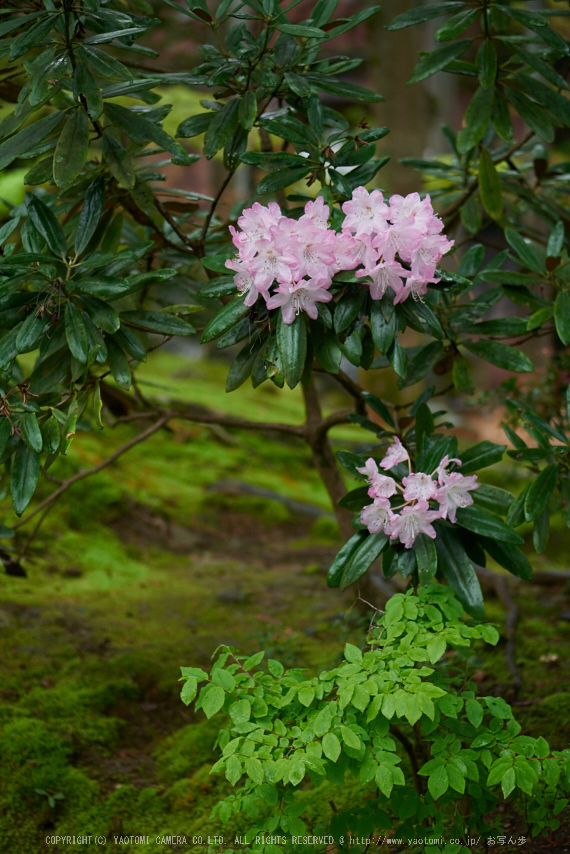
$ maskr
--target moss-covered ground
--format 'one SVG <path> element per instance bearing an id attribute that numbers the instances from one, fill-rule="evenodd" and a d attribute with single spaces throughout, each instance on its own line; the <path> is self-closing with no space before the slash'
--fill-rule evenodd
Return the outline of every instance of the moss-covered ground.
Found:
<path id="1" fill-rule="evenodd" d="M 218 643 L 230 643 L 250 652 L 265 648 L 285 662 L 313 670 L 332 665 L 345 640 L 360 641 L 362 619 L 353 605 L 354 595 L 325 588 L 324 573 L 340 542 L 326 496 L 303 445 L 297 441 L 178 423 L 130 451 L 115 466 L 69 490 L 44 522 L 22 562 L 27 577 L 0 575 L 0 851 L 13 854 L 93 852 L 93 837 L 103 835 L 108 842 L 96 850 L 108 852 L 205 852 L 208 846 L 190 840 L 223 834 L 226 839 L 245 833 L 248 818 L 235 819 L 225 828 L 209 817 L 212 807 L 229 788 L 227 781 L 209 775 L 218 721 L 195 715 L 180 702 L 177 682 L 180 665 L 206 666 Z M 515 656 L 524 684 L 514 703 L 525 733 L 544 735 L 555 749 L 568 746 L 570 738 L 570 584 L 545 586 L 517 583 L 511 589 L 520 609 Z M 184 361 L 180 356 L 163 354 L 154 362 L 153 373 L 142 371 L 145 393 L 181 398 L 248 417 L 295 422 L 302 419 L 299 395 L 264 387 L 224 396 L 224 364 Z M 61 478 L 99 462 L 135 434 L 138 427 L 125 425 L 103 433 L 79 433 L 69 454 L 49 471 Z M 513 698 L 503 639 L 496 651 L 480 650 L 477 677 L 484 691 Z M 323 509 L 323 515 L 294 514 L 284 502 L 236 491 L 235 480 Z M 549 557 L 533 558 L 537 569 L 567 568 L 568 541 L 563 530 L 555 529 Z M 488 618 L 503 627 L 504 606 L 490 593 Z M 356 784 L 347 784 L 340 797 L 348 802 L 363 796 Z M 335 434 L 340 445 L 362 437 L 345 427 Z M 71 837 L 65 844 L 45 844 L 52 836 Z M 114 842 L 130 836 L 150 838 L 150 842 Z M 315 817 L 330 807 L 322 800 L 313 807 Z M 43 483 L 39 500 L 56 486 Z M 510 476 L 508 465 L 499 475 L 502 485 Z M 171 842 L 177 835 L 187 838 L 184 847 Z M 24 543 L 31 524 L 19 534 L 19 546 Z M 545 850 L 557 851 L 559 833 Z"/>

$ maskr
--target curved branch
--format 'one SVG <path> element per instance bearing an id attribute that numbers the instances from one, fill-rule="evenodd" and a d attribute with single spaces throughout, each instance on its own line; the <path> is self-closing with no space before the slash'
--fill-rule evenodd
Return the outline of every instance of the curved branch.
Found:
<path id="1" fill-rule="evenodd" d="M 195 412 L 190 410 L 158 409 L 154 411 L 134 413 L 130 415 L 117 418 L 115 423 L 124 423 L 141 419 L 153 418 L 160 415 L 168 420 L 177 418 L 198 423 L 217 425 L 225 427 L 266 430 L 286 433 L 304 438 L 304 426 L 275 422 L 259 422 L 247 420 L 214 412 Z"/>
<path id="2" fill-rule="evenodd" d="M 148 438 L 163 427 L 169 419 L 163 416 L 151 426 L 128 442 L 120 448 L 108 458 L 90 469 L 78 473 L 62 483 L 58 489 L 45 499 L 31 512 L 12 527 L 16 529 L 22 526 L 35 516 L 54 502 L 68 489 L 76 483 L 92 475 L 97 473 L 112 463 L 133 447 Z"/>

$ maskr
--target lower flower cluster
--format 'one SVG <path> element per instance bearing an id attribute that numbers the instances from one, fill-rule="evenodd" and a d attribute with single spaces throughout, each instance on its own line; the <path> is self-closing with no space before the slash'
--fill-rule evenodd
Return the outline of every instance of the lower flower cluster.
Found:
<path id="1" fill-rule="evenodd" d="M 398 483 L 395 478 L 381 472 L 375 460 L 369 457 L 364 467 L 356 469 L 366 477 L 369 484 L 368 494 L 373 499 L 373 503 L 364 507 L 360 519 L 372 534 L 384 532 L 393 540 L 399 539 L 406 548 L 411 548 L 418 535 L 425 534 L 434 540 L 436 532 L 431 523 L 437 519 L 447 519 L 455 524 L 457 508 L 474 504 L 470 492 L 478 487 L 477 476 L 465 476 L 456 471 L 449 471 L 449 467 L 454 464 L 461 465 L 461 460 L 445 456 L 433 473 L 412 472 L 409 454 L 397 437 L 379 466 L 386 472 L 401 463 L 408 463 L 409 473 Z"/>

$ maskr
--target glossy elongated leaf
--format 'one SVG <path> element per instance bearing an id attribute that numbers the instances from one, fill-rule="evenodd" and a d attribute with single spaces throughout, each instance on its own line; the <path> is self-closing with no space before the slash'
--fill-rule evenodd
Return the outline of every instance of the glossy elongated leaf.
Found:
<path id="1" fill-rule="evenodd" d="M 424 534 L 421 534 L 415 539 L 413 547 L 415 554 L 420 583 L 426 587 L 434 577 L 437 570 L 437 553 L 434 540 Z"/>
<path id="2" fill-rule="evenodd" d="M 465 551 L 459 538 L 451 528 L 436 521 L 434 525 L 437 531 L 435 542 L 440 567 L 449 586 L 453 589 L 467 613 L 479 620 L 484 619 L 484 608 L 483 597 L 478 579 L 472 564 Z"/>
<path id="3" fill-rule="evenodd" d="M 387 27 L 388 30 L 392 31 L 401 29 L 421 23 L 445 15 L 454 13 L 464 8 L 465 2 L 443 2 L 439 3 L 416 6 L 395 17 Z"/>
<path id="4" fill-rule="evenodd" d="M 357 581 L 370 567 L 382 552 L 389 541 L 388 535 L 382 533 L 377 534 L 370 534 L 358 547 L 353 555 L 349 565 L 344 570 L 342 575 L 340 587 L 343 591 L 349 586 Z"/>
<path id="5" fill-rule="evenodd" d="M 532 567 L 525 554 L 515 545 L 487 538 L 481 538 L 480 542 L 483 547 L 496 562 L 517 577 L 526 580 L 531 580 L 533 576 L 533 572 Z"/>
<path id="6" fill-rule="evenodd" d="M 9 55 L 9 61 L 12 62 L 22 56 L 42 41 L 55 26 L 55 17 L 48 13 L 43 16 L 30 27 L 25 30 L 21 35 L 16 38 L 12 44 Z"/>
<path id="7" fill-rule="evenodd" d="M 299 382 L 303 374 L 307 350 L 307 330 L 304 315 L 299 314 L 291 324 L 286 324 L 280 314 L 277 329 L 277 342 L 282 363 L 285 379 L 289 388 L 294 388 Z"/>
<path id="8" fill-rule="evenodd" d="M 536 519 L 534 523 L 533 534 L 533 545 L 537 554 L 542 554 L 546 549 L 548 544 L 550 529 L 550 517 L 547 507 L 542 512 Z"/>
<path id="9" fill-rule="evenodd" d="M 311 325 L 311 338 L 316 357 L 321 367 L 326 371 L 333 374 L 337 374 L 339 370 L 342 356 L 341 350 L 336 336 L 333 331 L 324 327 L 320 323 L 313 322 Z"/>
<path id="10" fill-rule="evenodd" d="M 457 135 L 457 148 L 460 153 L 465 153 L 480 141 L 483 137 L 491 119 L 494 99 L 494 90 L 491 88 L 484 88 L 480 87 L 472 98 L 465 114 L 465 127 L 461 129 Z"/>
<path id="11" fill-rule="evenodd" d="M 542 276 L 546 273 L 545 266 L 540 255 L 538 254 L 537 250 L 531 243 L 527 241 L 516 231 L 512 227 L 505 229 L 505 236 L 509 244 L 514 250 L 525 266 L 539 275 Z"/>
<path id="12" fill-rule="evenodd" d="M 10 489 L 13 509 L 18 516 L 22 515 L 29 503 L 35 491 L 38 482 L 40 469 L 40 453 L 32 449 L 22 442 L 18 445 L 13 459 Z"/>
<path id="13" fill-rule="evenodd" d="M 42 436 L 36 414 L 31 412 L 27 412 L 22 415 L 21 424 L 21 434 L 24 441 L 32 450 L 38 453 L 42 452 L 43 443 Z"/>
<path id="14" fill-rule="evenodd" d="M 477 18 L 479 13 L 479 9 L 468 9 L 460 12 L 449 19 L 436 32 L 435 37 L 437 42 L 448 41 L 455 38 L 463 33 Z"/>
<path id="15" fill-rule="evenodd" d="M 499 220 L 502 215 L 503 209 L 501 184 L 498 172 L 490 154 L 484 147 L 480 152 L 478 173 L 479 181 L 480 198 L 483 205 L 488 214 L 495 220 Z M 481 91 L 493 93 L 493 89 Z"/>
<path id="16" fill-rule="evenodd" d="M 24 353 L 34 349 L 39 339 L 47 325 L 47 320 L 36 316 L 35 312 L 32 311 L 23 323 L 19 327 L 15 342 L 18 353 Z"/>
<path id="17" fill-rule="evenodd" d="M 504 542 L 515 544 L 520 544 L 524 543 L 524 539 L 501 519 L 498 515 L 482 508 L 476 505 L 466 507 L 457 509 L 456 518 L 458 524 L 475 533 Z"/>
<path id="18" fill-rule="evenodd" d="M 103 212 L 104 202 L 104 180 L 103 176 L 98 176 L 89 186 L 86 191 L 77 226 L 75 237 L 75 250 L 77 255 L 80 255 L 87 247 L 96 229 Z"/>
<path id="19" fill-rule="evenodd" d="M 404 387 L 412 385 L 418 382 L 426 376 L 429 372 L 445 355 L 445 349 L 443 344 L 438 341 L 434 341 L 424 347 L 409 361 L 402 386 Z"/>
<path id="20" fill-rule="evenodd" d="M 89 316 L 94 321 L 95 325 L 105 332 L 112 334 L 118 330 L 121 322 L 118 314 L 107 302 L 94 296 L 82 296 L 79 301 L 81 307 Z"/>
<path id="21" fill-rule="evenodd" d="M 238 297 L 223 307 L 219 313 L 209 322 L 201 336 L 201 343 L 208 343 L 218 337 L 224 332 L 236 323 L 246 314 L 250 311 L 249 307 L 245 305 L 242 297 Z"/>
<path id="22" fill-rule="evenodd" d="M 386 405 L 375 395 L 365 390 L 361 395 L 367 405 L 387 423 L 391 427 L 395 430 L 395 424 L 392 416 Z"/>
<path id="23" fill-rule="evenodd" d="M 381 354 L 386 354 L 394 339 L 396 332 L 396 326 L 395 313 L 392 313 L 388 322 L 384 316 L 380 302 L 376 300 L 371 302 L 370 317 L 371 329 L 374 343 L 376 347 Z"/>
<path id="24" fill-rule="evenodd" d="M 35 227 L 47 242 L 48 246 L 53 253 L 61 257 L 65 257 L 67 248 L 63 231 L 60 224 L 52 210 L 39 198 L 30 193 L 26 193 L 26 204 L 29 216 Z"/>
<path id="25" fill-rule="evenodd" d="M 327 585 L 332 588 L 340 586 L 342 575 L 357 549 L 365 540 L 369 536 L 368 531 L 359 531 L 350 538 L 339 551 L 336 556 L 328 571 L 327 578 Z"/>
<path id="26" fill-rule="evenodd" d="M 12 434 L 12 426 L 10 420 L 5 416 L 0 417 L 0 456 L 2 456 L 6 450 L 6 447 L 10 438 Z"/>
<path id="27" fill-rule="evenodd" d="M 188 118 L 181 123 L 177 129 L 176 136 L 184 138 L 192 138 L 206 132 L 216 114 L 212 110 L 211 112 L 201 113 Z"/>
<path id="28" fill-rule="evenodd" d="M 534 366 L 530 359 L 518 349 L 497 341 L 481 340 L 476 341 L 467 339 L 460 342 L 469 350 L 482 359 L 492 364 L 509 371 L 518 372 L 534 372 Z"/>
<path id="29" fill-rule="evenodd" d="M 0 145 L 0 170 L 2 170 L 18 157 L 25 153 L 39 144 L 55 129 L 62 120 L 65 114 L 64 111 L 58 111 L 27 126 L 22 130 L 12 136 Z"/>
<path id="30" fill-rule="evenodd" d="M 499 445 L 487 440 L 483 440 L 470 448 L 461 452 L 462 465 L 458 469 L 464 476 L 478 471 L 478 469 L 493 465 L 501 460 L 506 449 L 506 445 Z"/>
<path id="31" fill-rule="evenodd" d="M 64 188 L 70 184 L 82 171 L 87 155 L 89 143 L 89 120 L 83 108 L 79 106 L 68 115 L 57 143 L 54 155 L 54 180 L 58 187 Z"/>
<path id="32" fill-rule="evenodd" d="M 109 167 L 110 172 L 119 184 L 121 186 L 131 189 L 135 186 L 136 181 L 136 177 L 131 160 L 125 149 L 114 137 L 110 132 L 105 131 L 102 140 L 102 146 L 104 158 Z"/>
<path id="33" fill-rule="evenodd" d="M 505 96 L 521 117 L 532 130 L 548 142 L 554 141 L 554 129 L 548 117 L 548 112 L 528 98 L 521 92 L 516 89 L 509 87 L 503 89 Z"/>
<path id="34" fill-rule="evenodd" d="M 225 104 L 221 111 L 215 114 L 205 133 L 204 142 L 204 154 L 207 159 L 211 159 L 215 155 L 217 151 L 224 147 L 237 128 L 238 122 L 239 98 L 233 98 Z"/>
<path id="35" fill-rule="evenodd" d="M 554 317 L 557 334 L 565 346 L 570 345 L 570 297 L 568 293 L 564 291 L 560 291 L 556 297 L 554 309 Z"/>
<path id="36" fill-rule="evenodd" d="M 81 312 L 74 303 L 70 302 L 66 305 L 65 312 L 65 326 L 66 336 L 70 351 L 75 359 L 84 365 L 87 361 L 89 350 L 86 328 Z"/>
<path id="37" fill-rule="evenodd" d="M 498 63 L 495 45 L 492 39 L 486 38 L 483 42 L 477 53 L 477 64 L 479 67 L 479 81 L 481 86 L 485 89 L 490 89 L 494 86 L 497 72 L 497 67 Z"/>
<path id="38" fill-rule="evenodd" d="M 103 108 L 103 101 L 100 87 L 96 82 L 87 64 L 83 62 L 78 62 L 75 69 L 73 85 L 75 97 L 78 98 L 83 97 L 88 112 L 91 119 L 95 121 L 100 118 Z"/>
<path id="39" fill-rule="evenodd" d="M 228 373 L 226 384 L 226 392 L 232 392 L 243 384 L 251 374 L 254 363 L 261 349 L 266 341 L 262 339 L 255 343 L 248 341 L 236 357 L 233 362 Z"/>
<path id="40" fill-rule="evenodd" d="M 127 359 L 121 348 L 111 340 L 107 338 L 108 356 L 108 362 L 113 377 L 118 386 L 127 390 L 130 388 L 131 380 L 131 370 Z"/>
<path id="41" fill-rule="evenodd" d="M 30 387 L 29 389 L 32 394 L 45 394 L 52 390 L 69 377 L 70 358 L 68 346 L 59 349 L 44 359 L 38 362 L 34 368 L 30 376 Z"/>
<path id="42" fill-rule="evenodd" d="M 419 82 L 431 76 L 444 68 L 464 53 L 471 43 L 471 39 L 462 39 L 445 45 L 424 56 L 416 66 L 412 75 L 407 82 L 407 85 Z"/>
<path id="43" fill-rule="evenodd" d="M 368 492 L 369 486 L 363 486 L 350 491 L 337 502 L 339 506 L 355 512 L 360 510 L 371 502 Z"/>
<path id="44" fill-rule="evenodd" d="M 278 190 L 286 188 L 307 176 L 311 170 L 310 163 L 306 165 L 287 169 L 282 169 L 267 176 L 260 181 L 257 188 L 258 195 L 263 195 L 275 192 Z"/>
<path id="45" fill-rule="evenodd" d="M 558 476 L 558 468 L 556 464 L 552 463 L 545 467 L 531 484 L 525 498 L 524 509 L 526 521 L 534 521 L 546 509 L 548 502 L 555 490 Z"/>
<path id="46" fill-rule="evenodd" d="M 167 335 L 188 336 L 195 332 L 194 327 L 186 321 L 172 314 L 166 312 L 148 311 L 127 311 L 121 313 L 121 321 L 126 324 L 142 328 L 150 332 L 154 332 Z"/>
<path id="47" fill-rule="evenodd" d="M 477 489 L 470 494 L 476 504 L 501 516 L 507 515 L 510 507 L 514 500 L 513 494 L 504 489 L 487 484 L 480 483 Z"/>
<path id="48" fill-rule="evenodd" d="M 107 101 L 104 106 L 104 112 L 110 122 L 124 132 L 136 142 L 143 144 L 150 141 L 171 153 L 177 162 L 184 164 L 188 162 L 188 155 L 183 147 L 160 127 L 141 115 L 133 112 L 127 108 Z"/>

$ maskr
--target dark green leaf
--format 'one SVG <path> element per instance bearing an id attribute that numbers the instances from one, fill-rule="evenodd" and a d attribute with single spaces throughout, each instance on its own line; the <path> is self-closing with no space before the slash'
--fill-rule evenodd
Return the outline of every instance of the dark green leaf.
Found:
<path id="1" fill-rule="evenodd" d="M 497 72 L 497 55 L 494 43 L 491 39 L 485 39 L 477 54 L 477 64 L 479 67 L 479 81 L 481 86 L 486 89 L 494 86 Z"/>
<path id="2" fill-rule="evenodd" d="M 35 491 L 38 482 L 40 469 L 40 454 L 28 447 L 25 443 L 20 443 L 17 448 L 13 460 L 10 486 L 13 510 L 20 517 L 28 505 Z"/>
<path id="3" fill-rule="evenodd" d="M 65 258 L 67 249 L 66 242 L 62 229 L 54 213 L 42 200 L 30 193 L 26 193 L 26 204 L 29 217 L 38 231 L 45 239 L 51 251 L 56 255 Z"/>
<path id="4" fill-rule="evenodd" d="M 9 62 L 12 62 L 22 56 L 42 41 L 54 27 L 56 22 L 54 15 L 48 13 L 43 16 L 30 27 L 25 30 L 21 35 L 16 38 L 12 44 L 9 55 Z"/>
<path id="5" fill-rule="evenodd" d="M 480 542 L 483 547 L 496 562 L 517 577 L 526 580 L 531 580 L 533 576 L 533 571 L 531 565 L 523 552 L 517 546 L 487 538 L 482 538 Z"/>
<path id="6" fill-rule="evenodd" d="M 537 53 L 533 53 L 529 51 L 524 50 L 521 45 L 509 40 L 509 49 L 513 52 L 540 74 L 553 85 L 558 88 L 568 89 L 568 85 L 563 77 L 551 65 L 540 58 Z"/>
<path id="7" fill-rule="evenodd" d="M 87 115 L 82 107 L 78 107 L 68 115 L 57 143 L 54 155 L 54 180 L 58 187 L 65 188 L 81 173 L 86 160 L 89 144 L 89 121 Z"/>
<path id="8" fill-rule="evenodd" d="M 467 152 L 483 138 L 491 119 L 494 97 L 494 88 L 483 88 L 480 86 L 471 100 L 465 114 L 465 127 L 462 128 L 457 135 L 457 150 L 462 154 Z"/>
<path id="9" fill-rule="evenodd" d="M 103 108 L 103 101 L 100 87 L 96 82 L 87 65 L 83 62 L 78 62 L 75 69 L 73 86 L 75 98 L 79 100 L 80 96 L 83 96 L 90 118 L 94 121 L 100 118 Z"/>
<path id="10" fill-rule="evenodd" d="M 481 339 L 477 341 L 467 339 L 461 342 L 466 348 L 482 359 L 492 364 L 509 371 L 518 372 L 534 372 L 534 366 L 528 357 L 519 350 L 503 343 Z"/>
<path id="11" fill-rule="evenodd" d="M 358 548 L 369 535 L 367 531 L 359 531 L 350 538 L 339 551 L 329 569 L 327 575 L 327 583 L 328 587 L 336 587 L 340 586 L 341 578 L 345 568 L 349 563 Z"/>
<path id="12" fill-rule="evenodd" d="M 120 326 L 119 314 L 105 301 L 94 296 L 82 296 L 79 301 L 82 309 L 89 315 L 97 327 L 106 332 L 111 334 L 117 331 Z"/>
<path id="13" fill-rule="evenodd" d="M 12 433 L 12 426 L 9 419 L 5 416 L 0 417 L 0 457 L 4 455 L 8 442 L 11 437 Z"/>
<path id="14" fill-rule="evenodd" d="M 536 104 L 531 100 L 517 90 L 510 87 L 504 87 L 503 91 L 505 96 L 529 127 L 542 138 L 549 142 L 554 141 L 554 130 L 549 120 L 548 114 L 546 110 Z"/>
<path id="15" fill-rule="evenodd" d="M 534 521 L 547 507 L 549 501 L 556 487 L 558 476 L 558 470 L 557 465 L 553 463 L 546 466 L 532 483 L 525 498 L 524 508 L 526 521 Z"/>
<path id="16" fill-rule="evenodd" d="M 131 380 L 131 371 L 126 357 L 121 348 L 114 344 L 112 340 L 107 339 L 108 353 L 108 363 L 113 377 L 118 386 L 127 390 L 130 388 Z"/>
<path id="17" fill-rule="evenodd" d="M 136 361 L 145 362 L 147 357 L 145 348 L 135 333 L 127 327 L 123 326 L 118 331 L 113 334 L 112 341 L 116 344 L 124 351 L 127 356 Z"/>
<path id="18" fill-rule="evenodd" d="M 369 504 L 371 499 L 368 494 L 369 486 L 362 486 L 350 491 L 337 502 L 338 506 L 356 512 L 361 510 L 365 506 Z"/>
<path id="19" fill-rule="evenodd" d="M 243 128 L 248 131 L 252 128 L 256 120 L 258 107 L 254 90 L 247 90 L 240 100 L 238 111 L 238 121 Z"/>
<path id="20" fill-rule="evenodd" d="M 435 38 L 437 42 L 448 41 L 455 38 L 463 33 L 477 18 L 479 14 L 479 9 L 468 9 L 458 13 L 452 17 L 441 27 L 435 32 Z"/>
<path id="21" fill-rule="evenodd" d="M 211 159 L 219 149 L 223 148 L 237 128 L 238 122 L 239 98 L 234 98 L 225 104 L 221 110 L 217 112 L 208 127 L 204 139 L 204 154 L 207 159 Z"/>
<path id="22" fill-rule="evenodd" d="M 21 434 L 24 441 L 30 449 L 39 453 L 42 451 L 43 443 L 42 436 L 36 415 L 31 412 L 27 412 L 22 415 L 21 424 Z"/>
<path id="23" fill-rule="evenodd" d="M 160 147 L 168 151 L 181 163 L 187 163 L 188 155 L 183 147 L 160 127 L 139 114 L 127 108 L 107 101 L 104 106 L 104 112 L 110 122 L 124 132 L 134 141 L 142 144 L 151 141 Z"/>
<path id="24" fill-rule="evenodd" d="M 452 373 L 453 382 L 454 386 L 457 391 L 466 391 L 472 393 L 475 389 L 475 388 L 469 365 L 466 359 L 459 354 L 454 360 L 453 364 Z"/>
<path id="25" fill-rule="evenodd" d="M 437 569 L 437 553 L 434 540 L 424 534 L 421 534 L 415 539 L 413 547 L 415 554 L 420 583 L 426 587 L 434 577 Z"/>
<path id="26" fill-rule="evenodd" d="M 425 377 L 434 366 L 438 362 L 444 357 L 446 351 L 442 343 L 438 341 L 434 341 L 419 350 L 417 354 L 409 361 L 402 388 L 415 384 Z"/>
<path id="27" fill-rule="evenodd" d="M 401 345 L 397 337 L 395 337 L 393 342 L 386 354 L 390 364 L 397 375 L 401 378 L 407 377 L 407 370 L 408 360 L 407 353 Z"/>
<path id="28" fill-rule="evenodd" d="M 456 513 L 457 523 L 468 530 L 480 535 L 504 542 L 515 544 L 521 544 L 525 542 L 522 537 L 502 520 L 499 516 L 476 505 L 472 505 L 464 508 L 458 508 Z"/>
<path id="29" fill-rule="evenodd" d="M 19 327 L 15 342 L 18 353 L 25 353 L 35 348 L 39 339 L 47 325 L 47 320 L 36 316 L 33 310 Z"/>
<path id="30" fill-rule="evenodd" d="M 484 602 L 479 582 L 473 566 L 464 549 L 459 538 L 451 528 L 438 522 L 434 522 L 437 532 L 435 543 L 438 556 L 439 565 L 447 582 L 456 594 L 467 613 L 476 619 L 484 620 Z"/>
<path id="31" fill-rule="evenodd" d="M 15 159 L 33 148 L 43 141 L 57 126 L 64 117 L 65 111 L 58 111 L 27 126 L 22 130 L 12 136 L 0 145 L 0 170 L 4 169 Z"/>
<path id="32" fill-rule="evenodd" d="M 465 6 L 465 2 L 444 2 L 440 3 L 423 5 L 416 6 L 395 17 L 387 27 L 388 30 L 392 31 L 415 25 L 429 20 L 461 10 Z"/>
<path id="33" fill-rule="evenodd" d="M 525 266 L 532 270 L 540 276 L 545 275 L 545 267 L 541 257 L 537 252 L 534 246 L 523 238 L 518 232 L 511 228 L 505 229 L 505 235 L 508 242 L 515 251 Z"/>
<path id="34" fill-rule="evenodd" d="M 333 374 L 337 374 L 339 370 L 342 355 L 337 338 L 333 331 L 324 327 L 319 322 L 311 322 L 311 339 L 313 344 L 315 355 L 321 367 L 326 371 Z"/>
<path id="35" fill-rule="evenodd" d="M 244 304 L 244 298 L 238 297 L 223 307 L 219 313 L 209 322 L 201 336 L 201 344 L 208 343 L 215 339 L 232 326 L 246 314 L 250 311 L 250 308 Z"/>
<path id="36" fill-rule="evenodd" d="M 176 132 L 176 137 L 188 138 L 192 138 L 206 132 L 216 114 L 214 111 L 197 114 L 183 121 L 179 126 Z"/>
<path id="37" fill-rule="evenodd" d="M 501 516 L 507 515 L 509 509 L 514 500 L 513 494 L 504 489 L 487 484 L 479 484 L 478 489 L 471 493 L 476 504 Z"/>
<path id="38" fill-rule="evenodd" d="M 222 296 L 232 295 L 237 293 L 237 288 L 234 281 L 234 277 L 220 276 L 199 289 L 197 296 L 205 298 L 218 298 Z"/>
<path id="39" fill-rule="evenodd" d="M 189 323 L 174 315 L 166 312 L 152 311 L 128 311 L 120 313 L 121 322 L 130 325 L 141 327 L 150 332 L 154 332 L 166 335 L 188 336 L 194 333 L 195 329 Z"/>
<path id="40" fill-rule="evenodd" d="M 249 340 L 238 354 L 231 365 L 226 382 L 226 392 L 230 392 L 238 388 L 245 382 L 252 372 L 253 365 L 261 348 L 265 345 L 265 340 L 260 340 L 257 344 L 253 344 Z"/>
<path id="41" fill-rule="evenodd" d="M 486 148 L 481 148 L 479 160 L 479 168 L 478 173 L 480 198 L 485 209 L 491 218 L 497 220 L 501 219 L 503 210 L 502 192 L 499 174 L 493 161 L 491 156 Z M 483 91 L 492 93 L 493 89 Z"/>
<path id="42" fill-rule="evenodd" d="M 564 223 L 559 220 L 554 227 L 549 237 L 547 247 L 546 254 L 547 258 L 560 258 L 564 245 L 565 238 Z"/>
<path id="43" fill-rule="evenodd" d="M 88 245 L 96 229 L 103 212 L 104 202 L 104 180 L 103 176 L 98 176 L 88 187 L 85 195 L 77 226 L 75 237 L 75 250 L 77 255 L 81 255 Z"/>
<path id="44" fill-rule="evenodd" d="M 131 160 L 123 146 L 107 131 L 105 131 L 102 138 L 102 143 L 103 155 L 111 173 L 119 185 L 131 189 L 135 186 L 136 178 Z"/>
<path id="45" fill-rule="evenodd" d="M 395 430 L 395 423 L 386 405 L 376 396 L 370 392 L 364 390 L 361 394 L 362 398 L 371 409 L 377 414 L 391 427 Z"/>
<path id="46" fill-rule="evenodd" d="M 304 370 L 307 351 L 307 329 L 304 316 L 299 314 L 291 324 L 286 324 L 280 313 L 277 328 L 277 342 L 282 362 L 285 379 L 290 388 L 294 388 L 300 380 Z"/>
<path id="47" fill-rule="evenodd" d="M 565 346 L 570 345 L 570 297 L 566 291 L 560 291 L 556 297 L 554 309 L 554 317 L 557 334 Z"/>
<path id="48" fill-rule="evenodd" d="M 86 328 L 81 312 L 71 301 L 66 305 L 65 312 L 65 326 L 66 336 L 70 351 L 75 359 L 84 365 L 87 362 L 89 351 Z"/>
<path id="49" fill-rule="evenodd" d="M 550 515 L 548 509 L 546 507 L 534 522 L 533 537 L 533 545 L 537 554 L 541 554 L 545 551 L 548 544 L 550 528 Z"/>
<path id="50" fill-rule="evenodd" d="M 444 68 L 464 53 L 471 43 L 471 39 L 463 39 L 443 46 L 430 53 L 425 55 L 416 66 L 412 75 L 406 83 L 409 84 L 419 82 L 425 79 Z"/>
<path id="51" fill-rule="evenodd" d="M 374 344 L 381 354 L 386 354 L 394 339 L 396 331 L 395 314 L 392 313 L 388 322 L 382 311 L 381 302 L 376 300 L 371 302 L 370 315 L 371 328 Z"/>
<path id="52" fill-rule="evenodd" d="M 267 176 L 260 181 L 257 188 L 257 192 L 258 196 L 269 194 L 288 187 L 304 178 L 310 173 L 311 169 L 310 163 L 305 165 L 298 167 L 279 170 Z"/>
<path id="53" fill-rule="evenodd" d="M 381 553 L 389 541 L 388 535 L 382 533 L 369 535 L 357 548 L 351 559 L 350 563 L 345 568 L 342 574 L 340 586 L 342 591 L 349 586 L 357 581 L 369 568 Z"/>
<path id="54" fill-rule="evenodd" d="M 480 469 L 493 465 L 501 460 L 506 449 L 506 445 L 499 445 L 487 440 L 483 440 L 465 451 L 461 452 L 462 464 L 458 470 L 464 475 L 472 474 Z"/>
<path id="55" fill-rule="evenodd" d="M 285 23 L 277 23 L 275 26 L 279 31 L 293 36 L 297 36 L 303 38 L 323 38 L 327 35 L 320 28 L 304 25 L 300 25 Z"/>
<path id="56" fill-rule="evenodd" d="M 70 365 L 70 356 L 67 346 L 56 351 L 46 358 L 38 362 L 34 368 L 30 377 L 30 392 L 33 394 L 44 394 L 51 391 L 68 377 Z"/>

